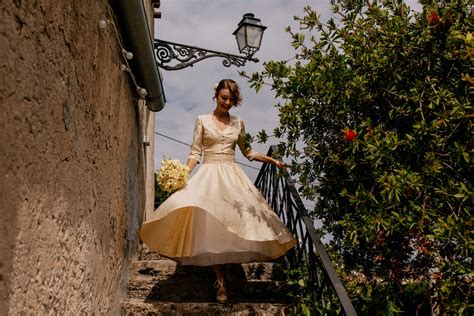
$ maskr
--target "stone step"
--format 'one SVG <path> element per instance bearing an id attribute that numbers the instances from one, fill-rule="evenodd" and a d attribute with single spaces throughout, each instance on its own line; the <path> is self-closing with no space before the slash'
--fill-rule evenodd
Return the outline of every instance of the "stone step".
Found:
<path id="1" fill-rule="evenodd" d="M 154 251 L 149 249 L 146 245 L 142 243 L 140 246 L 138 260 L 141 261 L 145 261 L 164 260 L 168 260 L 173 261 L 164 257 L 160 256 L 159 254 Z M 279 263 L 283 265 L 284 265 L 284 258 L 283 256 L 282 257 L 275 259 L 270 262 Z"/>
<path id="2" fill-rule="evenodd" d="M 156 280 L 162 280 L 182 278 L 191 279 L 214 279 L 215 275 L 211 267 L 189 266 L 178 265 L 176 262 L 166 259 L 154 260 L 136 261 L 131 264 L 131 276 L 149 276 Z M 226 269 L 234 272 L 235 280 L 266 280 L 283 281 L 287 279 L 284 271 L 284 267 L 281 263 L 271 262 L 258 262 L 254 263 L 250 263 L 226 265 Z"/>
<path id="3" fill-rule="evenodd" d="M 157 253 L 151 250 L 143 243 L 140 245 L 139 256 L 139 260 L 158 260 L 163 258 Z"/>
<path id="4" fill-rule="evenodd" d="M 128 282 L 128 296 L 132 299 L 152 300 L 157 301 L 188 302 L 215 302 L 216 291 L 214 287 L 215 279 L 211 279 L 191 280 L 183 278 L 162 280 L 156 280 L 149 276 L 136 276 Z M 290 288 L 285 281 L 257 281 L 237 280 L 232 282 L 227 282 L 227 289 L 229 298 L 229 302 L 270 302 L 287 303 L 289 299 L 286 294 Z"/>
<path id="5" fill-rule="evenodd" d="M 238 303 L 232 304 L 228 303 L 224 304 L 214 303 L 193 302 L 187 303 L 165 302 L 136 300 L 131 300 L 122 304 L 122 315 L 128 316 L 135 315 L 179 316 L 184 315 L 216 316 L 218 315 L 229 316 L 244 316 L 251 315 L 260 316 L 289 315 L 287 304 L 267 303 Z"/>

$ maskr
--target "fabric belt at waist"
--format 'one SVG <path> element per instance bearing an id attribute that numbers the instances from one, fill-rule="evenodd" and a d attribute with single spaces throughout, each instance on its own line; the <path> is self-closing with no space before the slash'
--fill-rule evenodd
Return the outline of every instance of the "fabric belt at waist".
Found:
<path id="1" fill-rule="evenodd" d="M 207 153 L 209 154 L 204 153 L 204 157 L 203 162 L 204 164 L 209 163 L 218 163 L 231 162 L 235 162 L 235 156 L 234 154 L 230 154 L 218 153 L 220 154 L 212 153 Z"/>

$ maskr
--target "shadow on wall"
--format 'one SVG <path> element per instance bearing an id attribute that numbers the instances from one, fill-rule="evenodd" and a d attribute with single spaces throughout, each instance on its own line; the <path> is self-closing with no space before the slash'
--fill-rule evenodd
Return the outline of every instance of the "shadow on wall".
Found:
<path id="1" fill-rule="evenodd" d="M 120 291 L 121 299 L 124 300 L 127 296 L 127 275 L 129 268 L 130 259 L 136 257 L 140 240 L 139 236 L 139 232 L 143 219 L 143 210 L 145 206 L 141 201 L 145 201 L 145 196 L 146 192 L 143 183 L 141 186 L 137 179 L 145 179 L 145 169 L 141 163 L 144 163 L 139 154 L 139 148 L 136 140 L 139 138 L 133 138 L 127 158 L 126 162 L 125 171 L 126 205 L 125 209 L 126 213 L 125 232 L 125 237 L 126 241 L 124 248 L 122 267 L 120 274 Z M 137 137 L 141 131 L 136 128 Z M 142 196 L 138 196 L 141 192 Z"/>

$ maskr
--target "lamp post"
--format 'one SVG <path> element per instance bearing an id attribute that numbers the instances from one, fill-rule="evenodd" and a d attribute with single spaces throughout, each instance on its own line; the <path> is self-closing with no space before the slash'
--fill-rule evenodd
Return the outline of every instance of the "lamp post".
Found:
<path id="1" fill-rule="evenodd" d="M 158 39 L 154 39 L 154 47 L 157 65 L 166 70 L 179 70 L 193 65 L 202 60 L 213 57 L 220 57 L 224 59 L 222 62 L 225 67 L 229 67 L 232 65 L 239 67 L 244 66 L 247 61 L 257 62 L 260 61 L 252 56 L 260 49 L 263 33 L 266 27 L 262 25 L 261 21 L 251 13 L 246 13 L 239 23 L 237 28 L 232 34 L 236 36 L 239 52 L 246 55 L 236 55 L 202 48 L 188 45 L 171 42 Z"/>
<path id="2" fill-rule="evenodd" d="M 250 57 L 254 55 L 260 48 L 264 30 L 267 28 L 261 24 L 260 19 L 256 18 L 253 13 L 246 13 L 243 17 L 239 24 L 237 29 L 233 33 L 236 37 L 237 42 L 240 53 L 244 53 Z"/>

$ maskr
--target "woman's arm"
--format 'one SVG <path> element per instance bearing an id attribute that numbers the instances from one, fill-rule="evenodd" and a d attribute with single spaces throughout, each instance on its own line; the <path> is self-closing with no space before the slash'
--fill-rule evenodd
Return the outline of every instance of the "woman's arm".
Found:
<path id="1" fill-rule="evenodd" d="M 240 120 L 240 131 L 238 139 L 238 144 L 241 151 L 245 157 L 251 161 L 255 160 L 266 163 L 271 163 L 275 165 L 284 171 L 287 171 L 287 165 L 283 162 L 263 154 L 255 151 L 251 149 L 250 144 L 246 144 L 244 141 L 245 133 L 245 126 L 242 120 Z"/>
<path id="2" fill-rule="evenodd" d="M 188 157 L 187 165 L 189 169 L 189 175 L 193 171 L 194 167 L 200 162 L 202 153 L 202 144 L 203 128 L 202 123 L 200 117 L 198 117 L 195 122 L 195 125 L 193 137 L 193 141 L 190 149 L 190 153 Z"/>

